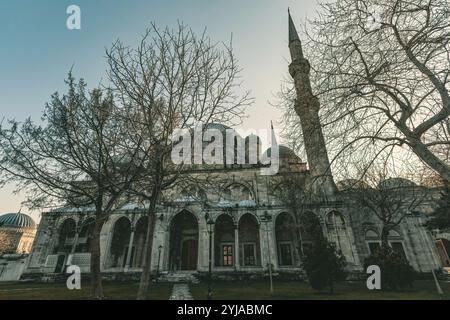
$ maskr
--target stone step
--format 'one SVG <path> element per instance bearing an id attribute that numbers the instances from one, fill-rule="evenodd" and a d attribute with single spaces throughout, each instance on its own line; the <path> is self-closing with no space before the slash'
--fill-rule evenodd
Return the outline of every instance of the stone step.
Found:
<path id="1" fill-rule="evenodd" d="M 182 283 L 178 284 L 175 284 L 172 290 L 172 294 L 171 295 L 170 300 L 193 300 L 192 296 L 190 292 L 188 284 Z"/>
<path id="2" fill-rule="evenodd" d="M 195 283 L 193 284 L 199 283 L 199 281 L 195 274 L 196 273 L 181 273 L 175 272 L 173 273 L 169 273 L 160 275 L 157 279 L 158 282 L 180 283 Z"/>

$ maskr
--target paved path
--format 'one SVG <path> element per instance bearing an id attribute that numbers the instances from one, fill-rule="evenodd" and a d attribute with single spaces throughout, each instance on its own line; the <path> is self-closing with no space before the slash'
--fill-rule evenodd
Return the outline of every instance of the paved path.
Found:
<path id="1" fill-rule="evenodd" d="M 181 284 L 176 284 L 173 286 L 172 293 L 170 299 L 171 300 L 193 300 L 193 298 L 190 292 L 188 284 L 183 284 L 185 283 Z"/>

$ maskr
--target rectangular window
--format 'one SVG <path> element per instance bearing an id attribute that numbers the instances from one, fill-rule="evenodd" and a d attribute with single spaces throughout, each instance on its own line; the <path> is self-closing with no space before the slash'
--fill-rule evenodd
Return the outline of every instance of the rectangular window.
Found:
<path id="1" fill-rule="evenodd" d="M 279 246 L 279 262 L 281 266 L 292 266 L 293 262 L 292 255 L 292 247 L 291 243 L 280 243 Z"/>
<path id="2" fill-rule="evenodd" d="M 233 245 L 224 245 L 222 246 L 223 260 L 223 266 L 233 266 Z"/>
<path id="3" fill-rule="evenodd" d="M 380 247 L 380 243 L 378 242 L 368 242 L 368 243 L 370 254 L 372 254 Z"/>
<path id="4" fill-rule="evenodd" d="M 407 261 L 406 252 L 405 254 L 404 248 L 402 242 L 391 242 L 390 244 L 393 250 L 398 253 Z"/>
<path id="5" fill-rule="evenodd" d="M 244 266 L 256 266 L 256 255 L 255 244 L 252 243 L 242 244 L 241 250 L 243 259 L 242 260 L 243 263 L 241 264 Z"/>

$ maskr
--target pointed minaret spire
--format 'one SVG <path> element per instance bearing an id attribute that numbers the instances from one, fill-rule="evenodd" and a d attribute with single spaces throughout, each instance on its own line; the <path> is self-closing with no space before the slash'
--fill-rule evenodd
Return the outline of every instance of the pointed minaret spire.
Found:
<path id="1" fill-rule="evenodd" d="M 311 180 L 311 189 L 315 194 L 329 196 L 335 194 L 336 188 L 330 169 L 330 164 L 320 122 L 319 115 L 320 103 L 317 97 L 313 93 L 310 81 L 310 64 L 303 54 L 301 42 L 289 11 L 288 10 L 289 26 L 289 46 L 292 62 L 289 67 L 289 71 L 294 81 L 296 91 L 295 110 L 300 119 L 306 154 L 307 154 Z"/>
<path id="2" fill-rule="evenodd" d="M 274 128 L 272 120 L 271 121 L 271 140 L 272 140 L 271 142 L 272 146 L 278 146 L 277 140 L 276 137 Z"/>
<path id="3" fill-rule="evenodd" d="M 299 59 L 304 59 L 303 55 L 302 46 L 299 36 L 292 18 L 289 9 L 288 10 L 289 32 L 289 45 L 291 56 L 293 61 Z"/>
<path id="4" fill-rule="evenodd" d="M 297 30 L 296 29 L 295 25 L 290 14 L 290 11 L 288 7 L 289 30 L 289 44 L 293 43 L 292 42 L 297 40 L 300 41 Z"/>

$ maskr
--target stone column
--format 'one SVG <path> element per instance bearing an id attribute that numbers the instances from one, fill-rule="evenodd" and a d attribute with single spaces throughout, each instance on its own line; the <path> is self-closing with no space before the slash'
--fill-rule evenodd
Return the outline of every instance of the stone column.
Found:
<path id="1" fill-rule="evenodd" d="M 77 230 L 73 239 L 73 244 L 72 242 L 71 250 L 70 254 L 74 254 L 76 249 L 76 247 L 78 240 L 79 236 L 79 232 Z"/>
<path id="2" fill-rule="evenodd" d="M 73 254 L 75 253 L 76 249 L 77 241 L 78 243 L 79 233 L 77 229 L 76 232 L 74 236 L 73 241 L 71 248 L 70 254 L 66 257 L 66 260 L 65 265 L 68 266 L 72 264 L 71 262 Z"/>
<path id="3" fill-rule="evenodd" d="M 234 256 L 234 262 L 235 268 L 236 270 L 240 270 L 240 255 L 239 238 L 239 234 L 238 225 L 236 225 L 235 228 L 235 237 Z"/>
<path id="4" fill-rule="evenodd" d="M 267 247 L 267 243 L 266 241 L 267 235 L 264 229 L 264 222 L 259 223 L 259 245 L 261 261 L 260 261 L 262 269 L 267 269 L 268 257 Z"/>
<path id="5" fill-rule="evenodd" d="M 266 226 L 269 228 L 268 231 L 269 234 L 268 238 L 271 256 L 271 262 L 274 266 L 274 270 L 277 270 L 279 266 L 278 265 L 278 250 L 276 241 L 276 237 L 274 233 L 275 232 L 274 228 L 275 224 L 273 220 Z M 293 258 L 295 254 L 293 253 Z"/>
<path id="6" fill-rule="evenodd" d="M 211 232 L 211 260 L 212 258 L 211 265 L 211 269 L 214 270 L 215 266 L 215 228 L 213 224 Z"/>
<path id="7" fill-rule="evenodd" d="M 129 243 L 127 254 L 126 264 L 125 265 L 124 272 L 128 272 L 129 268 L 130 268 L 130 264 L 132 251 L 134 239 L 135 231 L 135 227 L 133 226 L 131 230 L 130 238 Z"/>

